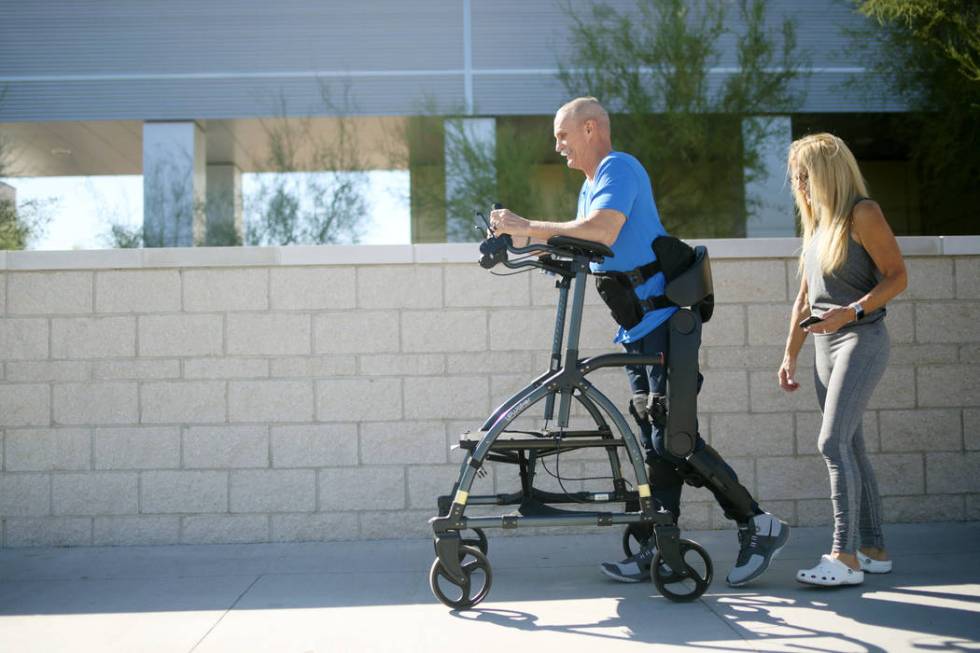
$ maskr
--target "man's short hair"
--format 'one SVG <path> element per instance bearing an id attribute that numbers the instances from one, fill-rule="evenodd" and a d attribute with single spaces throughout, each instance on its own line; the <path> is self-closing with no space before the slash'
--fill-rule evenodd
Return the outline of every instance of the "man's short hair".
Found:
<path id="1" fill-rule="evenodd" d="M 558 113 L 564 112 L 580 122 L 591 119 L 595 119 L 601 126 L 608 130 L 610 123 L 608 114 L 599 101 L 594 97 L 589 96 L 576 98 L 566 103 L 559 109 Z"/>

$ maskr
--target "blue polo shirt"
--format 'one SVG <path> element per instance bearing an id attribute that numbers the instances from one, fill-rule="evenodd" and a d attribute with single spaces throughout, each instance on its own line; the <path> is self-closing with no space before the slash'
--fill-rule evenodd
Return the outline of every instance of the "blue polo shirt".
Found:
<path id="1" fill-rule="evenodd" d="M 650 179 L 640 162 L 629 154 L 612 151 L 599 163 L 593 183 L 586 178 L 579 196 L 577 215 L 582 218 L 599 209 L 613 209 L 625 214 L 626 220 L 611 248 L 615 256 L 600 264 L 591 263 L 593 272 L 612 271 L 629 271 L 656 260 L 651 244 L 656 237 L 666 235 L 655 204 Z M 628 343 L 641 339 L 665 321 L 678 309 L 674 306 L 647 312 L 639 323 L 629 330 L 619 327 L 613 342 Z M 663 294 L 665 283 L 664 273 L 659 272 L 635 289 L 640 299 Z"/>

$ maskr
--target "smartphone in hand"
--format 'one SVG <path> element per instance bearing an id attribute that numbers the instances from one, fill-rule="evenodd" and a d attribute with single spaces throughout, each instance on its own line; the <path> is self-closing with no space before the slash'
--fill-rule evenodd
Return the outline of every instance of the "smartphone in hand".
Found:
<path id="1" fill-rule="evenodd" d="M 820 322 L 823 321 L 823 318 L 814 315 L 810 315 L 799 323 L 799 327 L 804 329 Z"/>

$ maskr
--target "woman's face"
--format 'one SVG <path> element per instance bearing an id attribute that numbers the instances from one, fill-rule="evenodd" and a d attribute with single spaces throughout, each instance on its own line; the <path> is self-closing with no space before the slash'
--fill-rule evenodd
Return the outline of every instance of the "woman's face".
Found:
<path id="1" fill-rule="evenodd" d="M 792 180 L 795 187 L 803 196 L 808 204 L 810 203 L 809 184 L 809 178 L 808 171 L 804 168 L 800 166 L 793 166 L 792 175 Z"/>

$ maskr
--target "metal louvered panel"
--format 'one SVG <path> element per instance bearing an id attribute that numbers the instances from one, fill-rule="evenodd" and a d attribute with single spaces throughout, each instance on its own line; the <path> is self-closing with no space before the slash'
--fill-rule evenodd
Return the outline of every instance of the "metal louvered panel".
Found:
<path id="1" fill-rule="evenodd" d="M 200 80 L 37 82 L 10 85 L 0 112 L 0 122 L 71 120 L 167 120 L 265 117 L 283 115 L 279 97 L 285 98 L 286 115 L 336 115 L 336 111 L 325 105 L 321 95 L 321 87 L 316 79 L 271 78 L 263 80 Z M 335 102 L 340 103 L 347 82 L 357 103 L 342 113 L 366 115 L 403 115 L 407 113 L 423 113 L 427 97 L 439 97 L 442 106 L 457 109 L 464 104 L 462 75 L 452 75 L 427 78 L 380 77 L 322 80 Z"/>
<path id="2" fill-rule="evenodd" d="M 0 87 L 7 90 L 0 107 L 0 121 L 207 119 L 279 115 L 284 107 L 289 115 L 347 112 L 363 115 L 404 115 L 431 111 L 457 111 L 466 105 L 464 7 L 471 6 L 473 110 L 485 114 L 550 114 L 569 94 L 553 76 L 559 61 L 569 61 L 574 47 L 569 31 L 570 19 L 555 0 L 372 0 L 365 2 L 294 0 L 260 3 L 255 0 L 35 0 L 0 0 Z M 833 86 L 845 69 L 863 66 L 844 29 L 863 21 L 839 0 L 770 0 L 766 21 L 775 28 L 786 15 L 797 19 L 801 61 L 818 69 L 809 76 L 805 111 L 901 110 L 888 97 L 866 107 L 856 91 Z M 726 38 L 718 66 L 737 65 L 734 38 Z M 637 15 L 634 0 L 608 0 L 617 10 Z M 329 87 L 334 107 L 324 106 L 320 85 Z M 726 3 L 730 20 L 736 23 L 737 4 Z M 351 103 L 341 97 L 349 85 Z"/>
<path id="3" fill-rule="evenodd" d="M 568 62 L 576 47 L 570 33 L 572 18 L 560 9 L 560 3 L 549 0 L 495 0 L 491 2 L 476 2 L 473 6 L 473 62 L 476 69 L 509 69 L 513 68 L 554 69 L 562 62 Z M 798 0 L 767 0 L 766 5 L 766 25 L 777 38 L 778 44 L 783 21 L 787 18 L 795 21 L 798 48 L 810 65 L 819 67 L 856 65 L 852 41 L 844 30 L 863 24 L 865 20 L 844 3 L 834 0 L 816 0 L 809 2 Z M 730 34 L 720 39 L 718 66 L 737 66 L 736 38 Z M 635 21 L 643 19 L 635 0 L 607 0 L 604 4 Z M 737 34 L 743 30 L 737 2 L 726 2 L 726 28 Z M 580 18 L 587 21 L 591 13 L 587 2 L 572 3 Z"/>
<path id="4" fill-rule="evenodd" d="M 359 3 L 288 0 L 269 4 L 244 0 L 103 2 L 41 0 L 34 2 L 0 2 L 0 87 L 8 91 L 0 107 L 0 122 L 103 119 L 167 119 L 266 116 L 280 113 L 279 98 L 284 98 L 288 113 L 325 113 L 318 79 L 332 87 L 335 105 L 362 114 L 398 114 L 420 109 L 427 96 L 454 106 L 462 106 L 462 5 L 434 0 L 375 0 Z M 343 107 L 343 87 L 350 83 L 354 105 Z"/>
<path id="5" fill-rule="evenodd" d="M 568 93 L 553 75 L 476 75 L 474 83 L 476 112 L 485 115 L 521 115 L 552 114 L 565 102 L 584 91 Z M 865 93 L 863 87 L 867 76 L 843 73 L 822 72 L 812 74 L 796 81 L 793 86 L 794 90 L 805 90 L 804 100 L 797 112 L 802 113 L 865 112 L 895 112 L 907 110 L 906 104 L 880 93 Z M 716 90 L 724 78 L 724 74 L 712 75 L 712 89 Z"/>
<path id="6" fill-rule="evenodd" d="M 462 5 L 431 0 L 373 0 L 359 3 L 304 0 L 279 0 L 273 3 L 260 3 L 253 0 L 181 0 L 101 1 L 39 0 L 35 2 L 5 2 L 0 5 L 0 76 L 17 75 L 135 74 L 217 72 L 249 72 L 440 69 L 462 68 Z"/>

